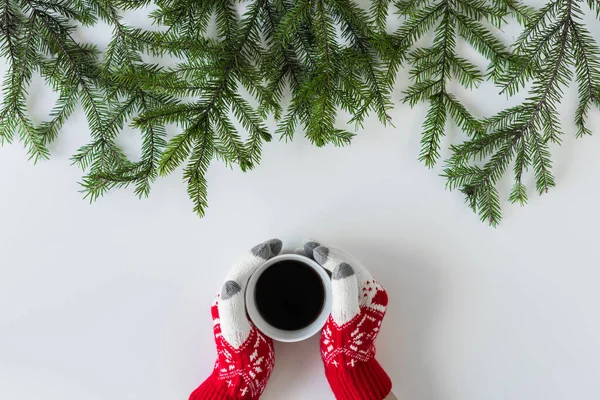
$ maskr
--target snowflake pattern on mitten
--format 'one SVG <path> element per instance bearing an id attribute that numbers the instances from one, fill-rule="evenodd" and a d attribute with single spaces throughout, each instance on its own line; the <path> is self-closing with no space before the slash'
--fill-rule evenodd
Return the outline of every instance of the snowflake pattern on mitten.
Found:
<path id="1" fill-rule="evenodd" d="M 190 395 L 190 400 L 257 400 L 263 392 L 274 366 L 274 350 L 272 340 L 261 333 L 247 318 L 244 295 L 247 282 L 252 273 L 267 260 L 279 253 L 282 246 L 281 241 L 274 239 L 253 248 L 249 254 L 232 268 L 226 281 L 211 308 L 217 353 L 217 357 L 212 374 Z"/>
<path id="2" fill-rule="evenodd" d="M 222 334 L 217 302 L 212 308 L 214 327 L 214 333 L 217 350 L 218 358 L 215 364 L 215 372 L 218 380 L 225 383 L 228 389 L 228 394 L 238 399 L 255 399 L 264 391 L 267 381 L 274 366 L 274 351 L 272 339 L 268 338 L 253 326 L 247 340 L 240 348 L 235 348 L 229 344 Z"/>
<path id="3" fill-rule="evenodd" d="M 338 250 L 325 248 L 312 241 L 305 246 L 305 252 L 313 255 L 315 260 L 332 273 L 332 312 L 321 333 L 321 352 L 328 381 L 337 400 L 382 400 L 390 393 L 392 384 L 388 376 L 375 358 L 376 351 L 374 342 L 379 334 L 388 303 L 388 294 L 360 262 L 351 256 Z"/>
<path id="4" fill-rule="evenodd" d="M 323 360 L 326 366 L 355 368 L 359 363 L 366 363 L 375 356 L 375 347 L 374 342 L 380 330 L 388 302 L 387 294 L 381 285 L 374 280 L 366 281 L 362 289 L 362 295 L 365 299 L 364 304 L 357 315 L 351 320 L 339 326 L 331 315 L 322 331 L 321 346 L 321 352 Z"/>

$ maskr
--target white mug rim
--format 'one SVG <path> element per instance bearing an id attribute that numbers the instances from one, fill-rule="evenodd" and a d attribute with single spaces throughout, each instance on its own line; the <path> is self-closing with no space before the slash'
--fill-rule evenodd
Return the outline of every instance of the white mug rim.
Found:
<path id="1" fill-rule="evenodd" d="M 246 299 L 246 306 L 249 317 L 256 327 L 260 331 L 267 336 L 275 340 L 282 342 L 297 342 L 305 340 L 313 336 L 322 329 L 331 313 L 332 303 L 332 291 L 331 280 L 325 269 L 313 260 L 305 256 L 297 254 L 282 254 L 272 258 L 264 263 L 253 273 L 248 282 L 245 295 Z M 294 331 L 288 331 L 275 328 L 262 318 L 256 305 L 254 291 L 258 279 L 266 269 L 275 264 L 286 260 L 293 260 L 301 262 L 312 268 L 321 278 L 324 288 L 324 302 L 323 307 L 320 313 L 313 323 L 304 328 Z"/>

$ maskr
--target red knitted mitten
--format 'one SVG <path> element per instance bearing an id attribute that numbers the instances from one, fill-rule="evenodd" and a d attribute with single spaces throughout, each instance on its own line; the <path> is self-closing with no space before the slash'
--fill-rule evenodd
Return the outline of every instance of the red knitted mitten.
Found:
<path id="1" fill-rule="evenodd" d="M 244 297 L 246 285 L 250 276 L 263 263 L 280 252 L 282 245 L 281 241 L 274 239 L 253 248 L 249 254 L 232 268 L 220 293 L 216 298 L 211 310 L 214 323 L 214 334 L 218 356 L 213 372 L 190 396 L 190 400 L 257 400 L 263 392 L 274 365 L 274 352 L 272 340 L 260 333 L 247 318 Z"/>
<path id="2" fill-rule="evenodd" d="M 387 293 L 360 262 L 349 255 L 340 251 L 320 246 L 315 247 L 315 242 L 306 245 L 307 254 L 312 247 L 315 260 L 332 273 L 333 298 L 332 313 L 323 329 L 321 337 L 321 352 L 328 381 L 337 400 L 383 400 L 390 393 L 392 386 L 391 380 L 375 358 L 375 349 L 374 342 L 380 330 L 388 302 Z"/>

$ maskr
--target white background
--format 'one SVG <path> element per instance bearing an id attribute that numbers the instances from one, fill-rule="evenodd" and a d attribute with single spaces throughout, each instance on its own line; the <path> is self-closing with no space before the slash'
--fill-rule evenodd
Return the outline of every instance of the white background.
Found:
<path id="1" fill-rule="evenodd" d="M 323 243 L 353 252 L 389 290 L 391 303 L 378 344 L 378 358 L 391 377 L 399 400 L 453 400 L 562 399 L 595 400 L 600 398 L 600 281 L 598 227 L 600 220 L 600 136 L 575 141 L 572 123 L 574 89 L 564 95 L 564 146 L 554 149 L 557 188 L 541 197 L 530 191 L 530 204 L 524 208 L 503 203 L 505 219 L 497 230 L 487 227 L 467 208 L 460 193 L 445 191 L 440 167 L 428 171 L 418 160 L 420 126 L 427 107 L 413 109 L 400 103 L 407 76 L 403 71 L 393 96 L 397 106 L 392 115 L 396 127 L 383 128 L 372 119 L 350 147 L 316 149 L 300 136 L 293 144 L 275 142 L 265 146 L 262 164 L 249 174 L 214 163 L 208 174 L 210 207 L 204 220 L 193 215 L 180 172 L 157 182 L 149 199 L 139 201 L 129 190 L 114 191 L 90 206 L 78 192 L 81 174 L 68 159 L 89 137 L 81 111 L 69 122 L 63 135 L 52 145 L 52 160 L 33 166 L 19 144 L 0 148 L 0 400 L 166 400 L 184 399 L 210 373 L 215 355 L 209 306 L 232 261 L 252 245 L 271 237 L 280 237 L 291 250 L 305 237 L 318 237 Z M 277 344 L 276 367 L 263 400 L 333 400 L 323 373 L 316 338 L 297 344 Z M 490 115 L 508 104 L 490 84 L 475 94 L 461 94 L 469 106 L 481 115 Z M 34 115 L 42 115 L 54 98 L 35 83 L 30 104 Z M 136 133 L 126 130 L 122 140 L 127 149 L 136 149 Z M 446 144 L 461 140 L 456 130 L 449 128 Z M 599 126 L 600 111 L 592 111 L 591 125 Z M 505 200 L 510 178 L 501 186 Z"/>

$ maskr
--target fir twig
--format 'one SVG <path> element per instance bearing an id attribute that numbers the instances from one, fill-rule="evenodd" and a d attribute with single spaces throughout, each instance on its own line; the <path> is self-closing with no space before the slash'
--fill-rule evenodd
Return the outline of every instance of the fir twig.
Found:
<path id="1" fill-rule="evenodd" d="M 400 66 L 409 67 L 411 82 L 403 100 L 411 106 L 425 102 L 429 108 L 423 124 L 420 159 L 430 168 L 439 160 L 448 122 L 452 120 L 470 137 L 466 142 L 449 147 L 452 155 L 444 167 L 449 189 L 461 189 L 471 207 L 487 222 L 496 226 L 501 218 L 498 182 L 510 169 L 516 179 L 508 200 L 524 205 L 527 201 L 526 175 L 532 169 L 538 193 L 545 193 L 555 185 L 549 145 L 560 143 L 562 134 L 558 108 L 564 88 L 575 81 L 579 89 L 575 119 L 578 137 L 593 133 L 586 121 L 593 106 L 600 107 L 600 49 L 584 22 L 582 4 L 574 0 L 552 0 L 538 11 L 515 0 L 373 0 L 365 10 L 353 0 L 252 0 L 242 5 L 232 0 L 51 0 L 0 0 L 0 55 L 7 60 L 0 111 L 0 144 L 19 137 L 33 161 L 49 158 L 47 145 L 55 139 L 77 106 L 82 105 L 92 139 L 73 156 L 73 162 L 84 170 L 83 193 L 93 201 L 111 189 L 132 186 L 138 196 L 147 196 L 154 180 L 184 164 L 183 173 L 196 214 L 203 215 L 208 204 L 206 173 L 214 158 L 247 172 L 259 163 L 263 144 L 272 140 L 264 121 L 271 113 L 277 121 L 276 136 L 290 141 L 299 129 L 316 146 L 348 144 L 369 115 L 375 115 L 382 124 L 390 124 L 390 93 Z M 452 90 L 452 81 L 472 90 L 487 78 L 500 85 L 499 93 L 512 96 L 531 83 L 526 101 L 480 121 Z M 35 124 L 27 111 L 28 87 L 36 73 L 59 95 L 47 121 Z M 112 27 L 112 38 L 105 51 L 76 40 L 78 25 L 92 26 L 101 21 Z M 499 27 L 510 17 L 526 27 L 510 52 L 488 26 Z M 121 11 L 151 6 L 150 18 L 162 29 L 149 31 L 129 26 L 123 19 Z M 116 143 L 128 123 L 140 135 L 142 152 L 138 160 L 128 159 Z M 485 72 L 458 51 L 464 41 L 490 62 Z M 180 65 L 169 68 L 146 62 L 144 55 L 176 57 Z M 391 36 L 385 33 L 392 7 L 404 22 Z M 175 124 L 181 131 L 167 141 L 166 124 Z M 599 16 L 600 2 L 587 0 L 588 7 Z M 430 32 L 434 37 L 430 45 L 415 45 Z M 347 124 L 339 122 L 340 110 L 352 115 Z"/>
<path id="2" fill-rule="evenodd" d="M 536 181 L 536 189 L 540 195 L 555 186 L 549 142 L 559 143 L 562 134 L 556 106 L 561 102 L 564 88 L 572 81 L 574 66 L 576 82 L 579 88 L 579 102 L 575 120 L 579 136 L 591 133 L 586 124 L 587 112 L 592 104 L 600 106 L 598 94 L 598 80 L 600 76 L 600 51 L 595 41 L 583 25 L 581 4 L 573 0 L 553 0 L 527 20 L 526 27 L 514 46 L 516 55 L 521 62 L 510 64 L 501 78 L 502 90 L 513 95 L 532 78 L 533 83 L 525 102 L 484 121 L 486 133 L 451 149 L 454 155 L 447 161 L 445 172 L 450 189 L 458 188 L 465 193 L 470 206 L 486 221 L 495 226 L 501 219 L 500 204 L 496 186 L 511 162 L 515 162 L 513 170 L 515 181 L 509 200 L 522 205 L 527 202 L 527 190 L 523 182 L 523 173 L 532 167 Z M 481 159 L 488 159 L 482 168 L 476 166 Z M 597 9 L 598 3 L 591 3 L 592 8 Z"/>
<path id="3" fill-rule="evenodd" d="M 468 89 L 475 87 L 484 80 L 484 74 L 471 62 L 457 53 L 456 46 L 457 40 L 463 40 L 491 61 L 488 70 L 491 75 L 510 60 L 510 55 L 503 44 L 484 25 L 484 20 L 499 27 L 507 12 L 503 8 L 515 3 L 503 3 L 503 7 L 493 6 L 482 0 L 445 0 L 429 1 L 405 0 L 396 2 L 397 13 L 406 18 L 406 22 L 394 34 L 395 49 L 391 54 L 388 67 L 391 75 L 395 75 L 401 63 L 407 61 L 411 66 L 410 74 L 413 84 L 406 90 L 404 102 L 413 106 L 421 102 L 429 103 L 429 110 L 423 124 L 420 159 L 429 167 L 433 167 L 439 158 L 442 138 L 445 134 L 448 117 L 452 118 L 468 135 L 476 137 L 481 133 L 481 124 L 448 88 L 448 81 L 455 80 Z M 410 50 L 420 38 L 431 30 L 435 31 L 433 45 Z"/>

